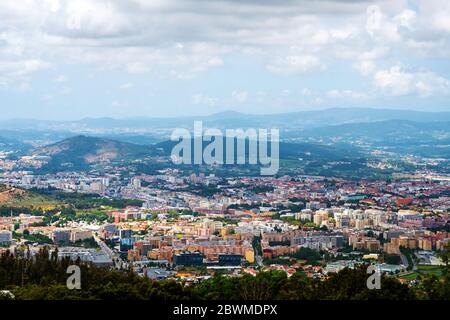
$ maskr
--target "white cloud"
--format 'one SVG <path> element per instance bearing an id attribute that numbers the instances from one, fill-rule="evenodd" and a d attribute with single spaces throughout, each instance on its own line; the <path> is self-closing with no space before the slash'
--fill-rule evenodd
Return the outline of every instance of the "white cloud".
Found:
<path id="1" fill-rule="evenodd" d="M 394 66 L 389 69 L 377 71 L 374 75 L 374 83 L 376 87 L 386 94 L 394 96 L 411 95 L 418 95 L 424 97 L 439 94 L 448 94 L 450 91 L 450 81 L 430 71 L 424 71 L 410 72 L 402 70 L 400 66 Z"/>
<path id="2" fill-rule="evenodd" d="M 268 93 L 266 91 L 262 90 L 258 90 L 256 93 L 256 102 L 261 104 L 267 102 L 268 98 Z"/>
<path id="3" fill-rule="evenodd" d="M 450 2 L 445 0 L 429 0 L 425 1 L 417 1 L 413 8 L 409 8 L 406 4 L 389 13 L 389 6 L 372 5 L 368 8 L 367 13 L 366 30 L 373 40 L 377 43 L 387 44 L 394 47 L 406 49 L 413 49 L 410 53 L 415 54 L 437 56 L 449 56 L 450 48 Z"/>
<path id="4" fill-rule="evenodd" d="M 282 90 L 281 94 L 283 97 L 287 97 L 291 95 L 291 91 L 289 89 L 286 89 Z"/>
<path id="5" fill-rule="evenodd" d="M 428 0 L 426 1 L 422 1 L 418 3 L 420 15 L 417 18 L 420 28 L 434 31 L 440 33 L 437 35 L 441 36 L 450 35 L 450 1 L 440 0 Z"/>
<path id="6" fill-rule="evenodd" d="M 217 104 L 218 99 L 214 98 L 201 94 L 195 94 L 192 98 L 192 103 L 196 105 L 202 105 L 213 106 Z"/>
<path id="7" fill-rule="evenodd" d="M 72 93 L 72 88 L 70 87 L 65 86 L 61 88 L 59 92 L 60 95 L 70 95 L 68 94 Z"/>
<path id="8" fill-rule="evenodd" d="M 47 95 L 42 96 L 42 100 L 46 102 L 50 102 L 54 100 L 54 96 L 50 94 L 45 94 Z"/>
<path id="9" fill-rule="evenodd" d="M 26 82 L 22 82 L 22 84 L 21 82 L 17 88 L 18 91 L 23 93 L 24 92 L 30 91 L 31 87 L 30 83 Z"/>
<path id="10" fill-rule="evenodd" d="M 369 95 L 365 93 L 351 90 L 339 90 L 335 89 L 327 92 L 327 96 L 334 98 L 348 98 L 356 100 L 364 100 L 369 98 Z"/>
<path id="11" fill-rule="evenodd" d="M 393 17 L 393 21 L 397 26 L 397 28 L 405 28 L 411 30 L 415 29 L 417 21 L 417 15 L 415 11 L 408 9 L 406 9 L 399 14 Z"/>
<path id="12" fill-rule="evenodd" d="M 39 60 L 22 60 L 20 61 L 0 61 L 0 75 L 15 77 L 19 77 L 28 75 L 32 73 L 46 68 L 50 65 L 49 64 Z"/>
<path id="13" fill-rule="evenodd" d="M 119 86 L 119 89 L 124 90 L 129 90 L 133 88 L 134 88 L 134 84 L 130 82 L 126 83 L 125 83 Z"/>
<path id="14" fill-rule="evenodd" d="M 43 61 L 39 60 L 24 60 L 8 61 L 4 61 L 0 60 L 0 84 L 4 87 L 8 87 L 12 83 L 19 81 L 29 79 L 30 75 L 38 71 L 48 68 L 49 64 Z"/>
<path id="15" fill-rule="evenodd" d="M 367 13 L 366 30 L 371 37 L 378 40 L 383 41 L 395 41 L 399 39 L 399 36 L 395 27 L 383 13 L 379 6 L 375 5 L 368 6 Z"/>
<path id="16" fill-rule="evenodd" d="M 307 88 L 302 88 L 301 93 L 302 96 L 311 96 L 313 93 L 311 89 Z"/>
<path id="17" fill-rule="evenodd" d="M 376 67 L 376 63 L 372 60 L 361 60 L 359 61 L 354 63 L 353 65 L 355 69 L 359 71 L 362 75 L 367 76 L 371 74 L 375 71 Z"/>
<path id="18" fill-rule="evenodd" d="M 355 3 L 336 1 L 319 2 L 273 1 L 240 1 L 166 0 L 162 1 L 132 0 L 27 0 L 27 4 L 10 2 L 0 3 L 0 35 L 3 30 L 20 30 L 12 37 L 18 41 L 16 49 L 36 59 L 36 55 L 78 63 L 94 64 L 101 68 L 116 68 L 132 73 L 144 73 L 153 71 L 159 66 L 167 66 L 176 77 L 185 77 L 223 65 L 223 56 L 230 53 L 247 54 L 262 54 L 271 59 L 277 49 L 279 57 L 286 57 L 286 61 L 269 63 L 269 69 L 285 74 L 287 68 L 293 67 L 296 73 L 306 70 L 320 70 L 323 66 L 307 56 L 325 49 L 329 45 L 349 40 L 354 36 L 351 24 L 342 24 L 341 17 L 352 19 L 363 14 L 368 1 L 359 1 Z M 298 62 L 299 54 L 288 53 L 291 46 L 299 47 L 302 56 Z M 13 50 L 12 41 L 8 41 L 8 49 Z"/>
<path id="19" fill-rule="evenodd" d="M 150 65 L 150 64 L 144 61 L 136 61 L 134 62 L 125 62 L 124 65 L 126 71 L 131 74 L 143 74 L 148 72 L 151 70 Z"/>
<path id="20" fill-rule="evenodd" d="M 129 106 L 130 105 L 126 102 L 121 101 L 117 100 L 115 100 L 111 102 L 111 106 L 113 107 L 124 108 Z"/>
<path id="21" fill-rule="evenodd" d="M 149 73 L 183 79 L 190 79 L 200 73 L 223 66 L 227 61 L 241 56 L 248 57 L 261 64 L 270 72 L 280 75 L 288 75 L 321 72 L 341 62 L 373 80 L 373 84 L 381 91 L 391 95 L 415 94 L 429 96 L 447 91 L 446 79 L 429 72 L 409 72 L 385 68 L 390 65 L 403 63 L 411 55 L 420 54 L 429 57 L 450 57 L 450 1 L 442 0 L 416 1 L 413 7 L 405 1 L 377 0 L 344 1 L 338 0 L 314 1 L 190 0 L 28 0 L 24 2 L 0 1 L 0 85 L 5 86 L 14 81 L 22 81 L 41 69 L 64 64 L 88 64 L 100 70 L 118 70 L 133 74 Z M 248 99 L 247 93 L 233 97 L 236 101 Z"/>
<path id="22" fill-rule="evenodd" d="M 122 11 L 117 1 L 91 0 L 78 0 L 74 1 L 66 1 L 62 2 L 57 6 L 53 5 L 44 22 L 43 29 L 50 35 L 79 38 L 87 38 L 110 37 L 123 36 L 134 31 L 132 21 L 128 15 Z"/>
<path id="23" fill-rule="evenodd" d="M 248 92 L 246 91 L 240 91 L 236 90 L 232 92 L 232 98 L 239 103 L 245 103 L 247 101 L 248 97 Z"/>
<path id="24" fill-rule="evenodd" d="M 57 83 L 65 83 L 69 81 L 68 77 L 64 75 L 60 75 L 58 76 L 53 80 Z"/>
<path id="25" fill-rule="evenodd" d="M 315 56 L 309 55 L 293 55 L 278 59 L 272 64 L 270 64 L 266 67 L 268 71 L 279 74 L 287 75 L 299 73 L 303 73 L 317 70 L 322 71 L 326 69 L 325 65 L 321 63 L 319 58 Z"/>
<path id="26" fill-rule="evenodd" d="M 377 61 L 382 59 L 386 57 L 390 51 L 389 48 L 385 46 L 375 47 L 371 50 L 362 52 L 355 57 L 357 61 L 353 65 L 354 68 L 360 72 L 363 76 L 367 76 L 373 73 L 376 69 Z"/>
<path id="27" fill-rule="evenodd" d="M 312 102 L 313 104 L 317 105 L 321 105 L 323 103 L 323 99 L 319 97 L 315 97 Z"/>

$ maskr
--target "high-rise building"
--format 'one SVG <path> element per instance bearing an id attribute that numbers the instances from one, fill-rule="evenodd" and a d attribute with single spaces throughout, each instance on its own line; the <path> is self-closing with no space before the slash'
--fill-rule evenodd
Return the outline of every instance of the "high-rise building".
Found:
<path id="1" fill-rule="evenodd" d="M 9 245 L 12 241 L 12 232 L 8 230 L 0 230 L 0 244 L 5 245 Z"/>
<path id="2" fill-rule="evenodd" d="M 195 252 L 184 252 L 186 253 L 175 254 L 173 258 L 173 262 L 174 266 L 201 266 L 203 263 L 203 257 L 201 253 Z"/>
<path id="3" fill-rule="evenodd" d="M 137 189 L 141 188 L 141 186 L 142 184 L 140 179 L 138 178 L 132 178 L 131 183 L 133 187 L 133 188 Z"/>
<path id="4" fill-rule="evenodd" d="M 242 260 L 242 256 L 238 254 L 220 254 L 218 255 L 219 261 L 219 265 L 224 266 L 238 266 L 241 264 Z"/>
<path id="5" fill-rule="evenodd" d="M 132 230 L 130 229 L 121 229 L 119 233 L 120 239 L 130 239 L 132 236 Z"/>
<path id="6" fill-rule="evenodd" d="M 89 239 L 92 238 L 92 231 L 79 229 L 80 230 L 72 230 L 71 234 L 70 239 L 71 242 L 75 242 L 81 240 Z"/>
<path id="7" fill-rule="evenodd" d="M 53 241 L 55 244 L 66 243 L 70 242 L 71 234 L 71 230 L 65 229 L 56 229 L 58 230 L 54 230 L 52 236 Z"/>

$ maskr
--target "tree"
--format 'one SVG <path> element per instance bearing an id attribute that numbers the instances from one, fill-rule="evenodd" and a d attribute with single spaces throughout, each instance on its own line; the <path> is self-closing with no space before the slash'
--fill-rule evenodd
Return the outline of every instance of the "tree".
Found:
<path id="1" fill-rule="evenodd" d="M 437 254 L 440 259 L 442 260 L 445 265 L 445 267 L 444 271 L 446 275 L 449 275 L 450 265 L 449 267 L 450 259 L 450 241 L 444 245 L 444 250 L 443 250 Z"/>
<path id="2" fill-rule="evenodd" d="M 142 299 L 155 300 L 263 300 L 286 299 L 304 300 L 317 299 L 353 299 L 389 299 L 393 300 L 422 298 L 423 299 L 448 299 L 450 291 L 448 279 L 444 282 L 432 277 L 419 291 L 402 284 L 395 277 L 383 276 L 380 290 L 368 290 L 366 283 L 367 277 L 366 268 L 362 266 L 354 269 L 346 269 L 323 280 L 312 279 L 299 272 L 288 278 L 284 271 L 275 271 L 261 272 L 254 276 L 246 274 L 241 277 L 216 276 L 198 283 L 187 286 L 182 282 L 171 280 L 153 281 L 146 277 L 141 277 L 131 270 L 115 271 L 100 269 L 80 261 L 71 262 L 69 258 L 57 259 L 57 252 L 51 253 L 45 247 L 32 258 L 24 254 L 6 252 L 0 256 L 0 289 L 10 290 L 17 300 L 78 300 L 119 299 L 138 300 Z M 82 290 L 67 290 L 66 283 L 68 266 L 76 263 L 81 269 Z"/>

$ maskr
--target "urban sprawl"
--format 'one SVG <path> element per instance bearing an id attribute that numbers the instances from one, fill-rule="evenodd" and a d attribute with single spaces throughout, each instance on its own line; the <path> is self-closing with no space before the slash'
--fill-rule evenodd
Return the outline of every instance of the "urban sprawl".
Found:
<path id="1" fill-rule="evenodd" d="M 303 176 L 267 177 L 240 177 L 224 178 L 209 174 L 195 173 L 185 176 L 179 169 L 160 170 L 159 175 L 144 175 L 122 177 L 120 173 L 66 173 L 35 175 L 24 172 L 3 172 L 0 176 L 0 184 L 5 186 L 0 196 L 4 197 L 9 193 L 30 191 L 45 194 L 45 190 L 55 190 L 64 194 L 90 195 L 95 199 L 136 199 L 136 203 L 118 208 L 103 204 L 93 211 L 86 210 L 81 214 L 70 208 L 56 212 L 49 218 L 44 207 L 26 212 L 3 213 L 0 219 L 0 250 L 13 252 L 26 246 L 34 255 L 45 245 L 62 257 L 85 261 L 104 268 L 129 269 L 153 279 L 172 279 L 194 282 L 202 281 L 218 273 L 239 276 L 245 273 L 255 275 L 262 270 L 284 270 L 288 277 L 299 271 L 310 277 L 321 279 L 332 273 L 363 264 L 373 264 L 381 272 L 398 277 L 402 282 L 414 285 L 419 274 L 443 264 L 437 254 L 449 240 L 450 181 L 445 179 L 349 180 L 334 178 Z"/>

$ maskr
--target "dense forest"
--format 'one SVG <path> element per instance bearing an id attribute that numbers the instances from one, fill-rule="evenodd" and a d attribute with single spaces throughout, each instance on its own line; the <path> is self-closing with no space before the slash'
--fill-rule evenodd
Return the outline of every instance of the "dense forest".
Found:
<path id="1" fill-rule="evenodd" d="M 299 272 L 288 278 L 285 273 L 280 271 L 260 272 L 257 276 L 245 275 L 241 277 L 231 277 L 217 276 L 196 284 L 186 284 L 172 280 L 154 281 L 138 275 L 131 271 L 123 272 L 100 269 L 80 262 L 74 262 L 81 267 L 81 290 L 70 290 L 66 288 L 67 275 L 66 270 L 73 262 L 67 259 L 58 260 L 57 253 L 43 249 L 32 258 L 26 253 L 4 252 L 0 258 L 0 290 L 9 290 L 18 300 L 65 300 L 69 299 L 82 300 L 102 299 L 127 300 L 236 300 L 315 300 L 319 299 L 346 300 L 386 299 L 393 300 L 430 299 L 450 299 L 450 279 L 447 265 L 445 276 L 440 279 L 432 276 L 423 280 L 419 286 L 411 287 L 400 283 L 395 277 L 383 276 L 380 290 L 369 290 L 366 285 L 367 275 L 365 268 L 346 269 L 336 274 L 332 274 L 324 281 L 309 278 Z"/>

